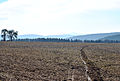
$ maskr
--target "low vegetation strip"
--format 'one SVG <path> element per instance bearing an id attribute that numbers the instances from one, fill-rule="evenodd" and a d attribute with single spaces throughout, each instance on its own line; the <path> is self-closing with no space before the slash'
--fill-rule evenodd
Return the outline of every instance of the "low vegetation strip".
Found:
<path id="1" fill-rule="evenodd" d="M 86 46 L 82 48 L 81 47 L 81 51 L 80 49 L 81 53 L 80 57 L 81 55 L 81 60 L 82 60 L 85 66 L 85 70 L 86 70 L 85 74 L 88 80 L 89 81 L 103 81 L 103 80 L 100 73 L 100 69 L 97 67 L 96 66 L 94 63 L 95 62 L 90 61 L 86 55 L 84 51 L 84 48 L 86 48 Z"/>

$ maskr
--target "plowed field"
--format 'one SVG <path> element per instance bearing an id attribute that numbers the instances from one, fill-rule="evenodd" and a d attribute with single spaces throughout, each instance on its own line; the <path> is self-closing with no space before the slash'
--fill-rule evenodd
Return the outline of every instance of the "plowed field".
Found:
<path id="1" fill-rule="evenodd" d="M 101 44 L 73 43 L 62 43 L 34 42 L 0 42 L 0 81 L 87 81 L 86 70 L 85 65 L 82 60 L 81 58 L 81 50 L 84 46 L 85 47 L 82 51 L 84 51 L 85 55 L 87 58 L 88 59 L 83 58 L 86 62 L 88 67 L 88 71 L 93 72 L 97 71 L 99 68 L 100 77 L 105 81 L 120 81 L 120 44 Z M 91 74 L 90 76 L 94 76 L 94 72 L 93 75 Z M 94 67 L 98 69 L 97 70 L 95 69 L 94 68 Z M 92 69 L 89 70 L 89 68 L 93 68 Z M 94 69 L 93 71 L 91 70 Z M 90 74 L 89 72 L 88 75 Z M 93 63 L 93 67 L 92 66 Z"/>

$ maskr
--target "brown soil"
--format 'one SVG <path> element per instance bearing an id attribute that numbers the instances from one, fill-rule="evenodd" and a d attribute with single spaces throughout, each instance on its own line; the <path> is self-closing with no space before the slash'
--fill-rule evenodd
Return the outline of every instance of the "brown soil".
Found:
<path id="1" fill-rule="evenodd" d="M 85 67 L 87 67 L 86 72 L 87 74 L 85 75 L 88 75 L 91 79 L 91 81 L 103 81 L 103 80 L 100 73 L 100 68 L 97 67 L 95 63 L 90 60 L 89 60 L 84 51 L 84 49 L 87 47 L 83 47 L 80 51 L 81 51 L 81 58 L 86 62 Z"/>
<path id="2" fill-rule="evenodd" d="M 0 81 L 87 81 L 87 79 L 85 75 L 85 67 L 80 57 L 80 54 L 82 54 L 83 58 L 86 62 L 88 67 L 89 67 L 89 71 L 88 73 L 90 77 L 92 77 L 97 80 L 101 78 L 102 79 L 105 81 L 120 81 L 120 44 L 101 44 L 73 43 L 62 43 L 34 42 L 0 42 Z M 80 50 L 80 49 L 85 46 L 90 46 L 81 51 Z M 80 52 L 82 52 L 86 53 L 84 54 Z"/>

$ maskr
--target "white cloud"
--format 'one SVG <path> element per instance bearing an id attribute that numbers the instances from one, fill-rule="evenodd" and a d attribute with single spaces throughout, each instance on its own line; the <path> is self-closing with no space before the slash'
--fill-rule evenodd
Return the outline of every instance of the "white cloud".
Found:
<path id="1" fill-rule="evenodd" d="M 3 23 L 0 23 L 0 29 L 2 29 L 4 27 L 11 29 L 11 28 L 16 29 L 21 31 L 21 33 L 28 33 L 32 32 L 34 28 L 39 29 L 33 32 L 34 33 L 39 33 L 40 30 L 48 32 L 48 33 L 41 32 L 43 33 L 40 34 L 47 34 L 54 33 L 52 34 L 63 32 L 67 31 L 66 30 L 60 29 L 62 31 L 57 31 L 58 28 L 55 27 L 58 25 L 55 25 L 56 23 L 65 25 L 64 21 L 64 17 L 67 15 L 72 14 L 89 13 L 89 11 L 94 10 L 108 10 L 120 8 L 120 0 L 7 0 L 9 1 L 1 4 L 0 5 L 0 18 L 4 18 L 6 18 L 2 20 L 2 19 L 0 21 Z M 48 30 L 51 29 L 55 29 L 56 32 L 53 33 L 53 31 L 51 32 Z M 63 27 L 61 26 L 63 25 L 59 26 L 57 27 Z M 26 30 L 29 29 L 29 32 Z M 70 33 L 72 31 L 71 29 Z M 69 31 L 68 32 L 69 34 Z"/>

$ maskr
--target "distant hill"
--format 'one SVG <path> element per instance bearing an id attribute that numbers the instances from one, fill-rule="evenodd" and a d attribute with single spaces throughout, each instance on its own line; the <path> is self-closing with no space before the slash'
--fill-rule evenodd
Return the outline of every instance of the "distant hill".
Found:
<path id="1" fill-rule="evenodd" d="M 18 35 L 18 39 L 23 39 L 30 38 L 28 39 L 41 38 L 62 38 L 63 39 L 68 38 L 74 36 L 74 35 L 67 34 L 59 35 L 50 35 L 46 36 L 33 34 L 26 34 L 24 35 Z M 1 41 L 1 37 L 0 35 L 0 39 Z"/>
<path id="2" fill-rule="evenodd" d="M 18 35 L 18 39 L 23 39 L 27 38 L 31 39 L 38 38 L 64 38 L 62 39 L 67 38 L 68 38 L 74 35 L 65 34 L 61 35 L 50 35 L 46 36 L 33 34 L 27 34 L 25 35 Z"/>
<path id="3" fill-rule="evenodd" d="M 114 35 L 105 37 L 99 40 L 119 40 L 120 42 L 120 34 L 116 35 Z"/>
<path id="4" fill-rule="evenodd" d="M 24 39 L 29 38 L 30 39 L 39 38 L 43 38 L 45 37 L 41 35 L 31 34 L 27 34 L 25 35 L 18 35 L 18 39 Z"/>
<path id="5" fill-rule="evenodd" d="M 81 35 L 71 37 L 68 39 L 71 39 L 76 40 L 74 39 L 83 40 L 98 40 L 106 37 L 120 34 L 120 32 L 115 32 L 111 33 L 105 33 L 93 34 Z"/>
<path id="6" fill-rule="evenodd" d="M 44 37 L 47 38 L 64 38 L 62 39 L 68 38 L 74 36 L 69 34 L 68 34 L 65 34 L 61 35 L 49 35 Z"/>

